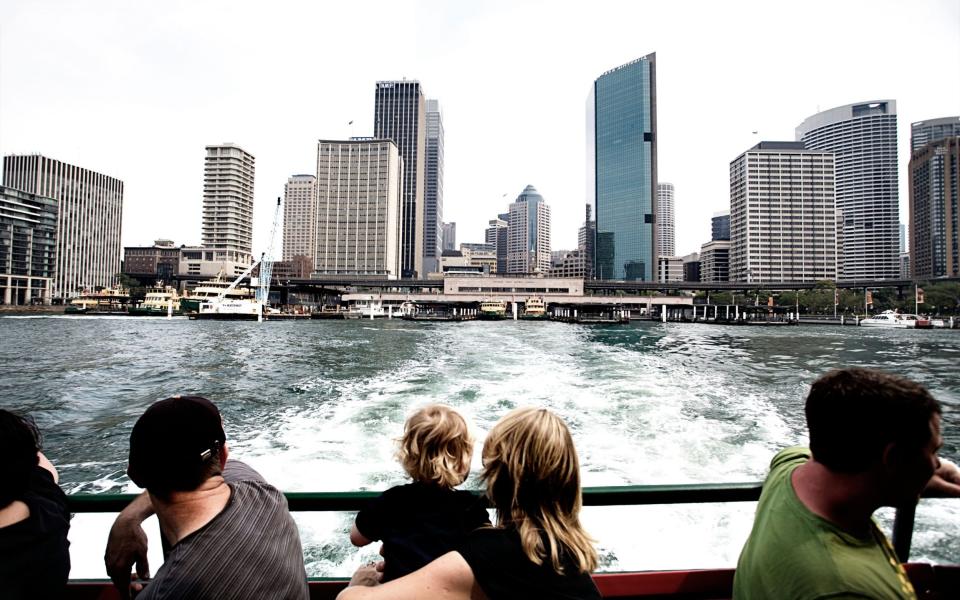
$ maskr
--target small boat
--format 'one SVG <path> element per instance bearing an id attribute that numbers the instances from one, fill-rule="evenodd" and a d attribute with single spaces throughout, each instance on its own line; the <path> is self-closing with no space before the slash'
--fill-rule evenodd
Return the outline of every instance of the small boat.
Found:
<path id="1" fill-rule="evenodd" d="M 900 313 L 892 310 L 886 310 L 879 314 L 859 321 L 860 326 L 872 327 L 895 328 L 901 329 L 906 328 L 929 328 L 932 326 L 929 320 L 921 318 L 916 315 L 904 313 Z"/>
<path id="2" fill-rule="evenodd" d="M 180 306 L 181 298 L 175 288 L 169 286 L 163 287 L 159 285 L 148 290 L 142 303 L 136 306 L 130 306 L 128 310 L 129 314 L 133 316 L 167 316 L 168 314 L 177 315 L 182 314 Z"/>
<path id="3" fill-rule="evenodd" d="M 260 301 L 255 298 L 235 299 L 221 298 L 206 300 L 201 303 L 197 312 L 189 315 L 191 319 L 208 320 L 258 320 L 262 318 L 267 318 L 267 312 Z"/>
<path id="4" fill-rule="evenodd" d="M 537 296 L 528 297 L 524 304 L 524 310 L 520 318 L 526 320 L 540 320 L 546 318 L 546 305 L 543 299 Z"/>
<path id="5" fill-rule="evenodd" d="M 504 319 L 506 315 L 506 302 L 502 300 L 486 299 L 481 301 L 477 318 L 483 320 L 497 320 Z"/>
<path id="6" fill-rule="evenodd" d="M 349 318 L 357 318 L 366 319 L 387 317 L 387 310 L 384 306 L 382 301 L 376 296 L 372 294 L 351 294 L 343 299 L 350 302 L 350 313 Z"/>
<path id="7" fill-rule="evenodd" d="M 310 316 L 313 319 L 328 319 L 332 320 L 343 319 L 347 319 L 348 311 L 338 305 L 325 305 L 318 310 L 311 313 Z"/>
<path id="8" fill-rule="evenodd" d="M 128 307 L 130 300 L 129 294 L 121 287 L 115 288 L 106 288 L 93 293 L 87 293 L 71 300 L 64 310 L 65 314 L 78 315 L 128 315 Z"/>

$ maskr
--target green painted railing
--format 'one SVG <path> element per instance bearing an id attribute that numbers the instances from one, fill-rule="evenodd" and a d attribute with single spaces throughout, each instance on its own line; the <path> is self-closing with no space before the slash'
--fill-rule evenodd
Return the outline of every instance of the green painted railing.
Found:
<path id="1" fill-rule="evenodd" d="M 593 487 L 583 488 L 583 505 L 588 506 L 682 504 L 717 503 L 758 501 L 762 487 L 762 483 L 727 483 L 723 484 L 703 484 Z M 338 511 L 350 512 L 360 510 L 368 500 L 379 495 L 380 491 L 359 491 L 355 492 L 285 492 L 291 512 Z M 121 511 L 136 495 L 132 494 L 68 494 L 68 504 L 72 513 L 105 513 Z M 904 563 L 909 558 L 914 523 L 915 505 L 897 510 L 893 531 L 893 543 L 899 557 Z M 477 495 L 481 497 L 482 491 L 473 491 Z"/>

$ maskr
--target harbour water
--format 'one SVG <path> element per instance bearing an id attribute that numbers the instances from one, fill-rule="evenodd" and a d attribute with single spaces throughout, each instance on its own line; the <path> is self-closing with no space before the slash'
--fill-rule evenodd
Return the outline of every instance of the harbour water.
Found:
<path id="1" fill-rule="evenodd" d="M 955 332 L 826 327 L 763 328 L 649 323 L 597 328 L 548 322 L 411 323 L 397 320 L 253 323 L 191 321 L 179 318 L 0 317 L 0 406 L 33 414 L 44 432 L 46 452 L 57 466 L 67 493 L 137 492 L 124 474 L 128 436 L 135 420 L 151 402 L 175 394 L 202 394 L 221 407 L 232 456 L 247 461 L 278 487 L 288 491 L 380 490 L 406 480 L 392 453 L 410 409 L 427 402 L 445 402 L 459 409 L 475 426 L 477 449 L 468 487 L 475 487 L 483 435 L 505 412 L 520 405 L 546 406 L 564 417 L 572 429 L 586 486 L 761 481 L 771 456 L 784 446 L 804 443 L 803 398 L 813 379 L 835 366 L 867 366 L 903 374 L 928 386 L 944 406 L 944 456 L 960 462 L 960 336 Z M 604 571 L 733 566 L 752 521 L 753 503 L 718 505 L 585 508 L 584 522 L 600 547 Z M 354 515 L 343 513 L 297 514 L 310 576 L 345 576 L 376 553 L 376 548 L 353 549 L 346 536 Z M 960 501 L 923 501 L 918 510 L 913 559 L 960 564 Z M 111 516 L 77 515 L 71 528 L 73 577 L 103 577 L 101 555 Z M 880 522 L 889 529 L 892 510 L 880 511 Z"/>

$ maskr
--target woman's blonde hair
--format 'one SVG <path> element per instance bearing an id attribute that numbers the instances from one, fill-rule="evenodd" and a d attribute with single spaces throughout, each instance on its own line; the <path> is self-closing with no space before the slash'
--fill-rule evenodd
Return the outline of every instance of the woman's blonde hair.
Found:
<path id="1" fill-rule="evenodd" d="M 466 422 L 462 416 L 451 408 L 440 404 L 430 404 L 414 412 L 406 421 L 397 456 L 406 472 L 416 481 L 451 488 L 463 482 L 468 474 L 473 450 L 473 442 Z"/>
<path id="2" fill-rule="evenodd" d="M 544 409 L 522 408 L 510 412 L 495 425 L 488 435 L 483 448 L 484 469 L 482 475 L 487 487 L 487 494 L 497 510 L 499 525 L 518 529 L 524 553 L 534 564 L 541 565 L 547 558 L 556 572 L 564 574 L 564 563 L 573 564 L 582 573 L 592 572 L 597 566 L 597 556 L 592 540 L 580 524 L 579 515 L 582 504 L 578 458 L 568 428 L 559 417 Z"/>

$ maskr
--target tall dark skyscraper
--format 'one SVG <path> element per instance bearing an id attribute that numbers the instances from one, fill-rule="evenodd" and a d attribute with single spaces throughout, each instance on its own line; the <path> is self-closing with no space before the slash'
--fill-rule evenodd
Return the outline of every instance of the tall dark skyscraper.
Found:
<path id="1" fill-rule="evenodd" d="M 909 164 L 910 242 L 911 276 L 918 279 L 960 276 L 960 198 L 960 134 L 950 137 L 943 137 L 925 144 L 914 151 Z"/>
<path id="2" fill-rule="evenodd" d="M 714 215 L 711 220 L 712 241 L 730 240 L 730 214 L 728 210 Z"/>
<path id="3" fill-rule="evenodd" d="M 376 83 L 375 100 L 374 138 L 379 139 L 391 139 L 397 144 L 403 163 L 402 197 L 400 234 L 401 274 L 403 278 L 427 276 L 423 267 L 425 207 L 424 203 L 426 139 L 426 102 L 419 81 L 381 81 Z"/>
<path id="4" fill-rule="evenodd" d="M 423 275 L 440 270 L 439 261 L 443 247 L 443 184 L 444 162 L 444 132 L 440 108 L 437 100 L 427 99 L 426 104 L 426 150 L 424 191 L 423 252 Z"/>
<path id="5" fill-rule="evenodd" d="M 588 98 L 587 119 L 588 163 L 588 192 L 596 213 L 595 275 L 597 279 L 620 279 L 636 281 L 654 281 L 657 269 L 655 220 L 657 191 L 657 170 L 655 52 L 602 74 L 594 83 Z"/>

